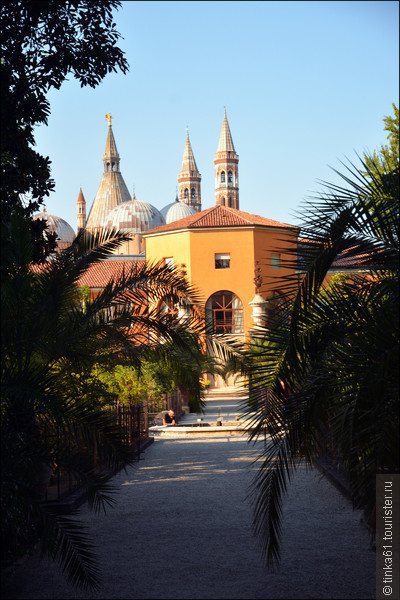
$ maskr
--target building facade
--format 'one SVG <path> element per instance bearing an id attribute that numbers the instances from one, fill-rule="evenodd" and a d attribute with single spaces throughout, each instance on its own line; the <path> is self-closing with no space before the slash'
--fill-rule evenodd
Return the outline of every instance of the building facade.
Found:
<path id="1" fill-rule="evenodd" d="M 297 242 L 298 228 L 239 210 L 239 157 L 236 151 L 225 110 L 217 149 L 214 159 L 215 183 L 215 200 L 212 208 L 202 209 L 201 178 L 187 131 L 182 163 L 177 179 L 178 189 L 175 201 L 159 209 L 130 195 L 120 169 L 120 159 L 113 132 L 111 115 L 106 115 L 108 130 L 103 158 L 103 175 L 86 220 L 86 202 L 81 189 L 77 201 L 77 213 L 78 229 L 85 228 L 92 233 L 106 229 L 120 230 L 130 234 L 131 240 L 115 251 L 115 255 L 102 266 L 93 266 L 80 284 L 88 285 L 94 294 L 104 287 L 106 278 L 118 273 L 123 265 L 135 260 L 184 265 L 189 280 L 201 295 L 205 313 L 207 333 L 232 335 L 245 339 L 255 324 L 268 324 L 269 308 L 276 293 L 276 279 L 294 273 L 284 266 L 288 258 L 287 247 Z"/>

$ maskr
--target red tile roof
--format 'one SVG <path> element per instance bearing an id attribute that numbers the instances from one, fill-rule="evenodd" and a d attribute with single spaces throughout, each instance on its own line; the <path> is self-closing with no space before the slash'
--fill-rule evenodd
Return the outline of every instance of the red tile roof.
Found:
<path id="1" fill-rule="evenodd" d="M 272 227 L 296 228 L 291 225 L 241 211 L 223 206 L 217 205 L 174 222 L 159 227 L 146 232 L 144 236 L 154 233 L 178 230 L 183 229 L 189 229 L 215 227 L 226 227 L 253 226 L 258 225 Z"/>
<path id="2" fill-rule="evenodd" d="M 86 272 L 80 277 L 78 284 L 80 286 L 88 285 L 91 288 L 104 288 L 110 280 L 118 278 L 122 273 L 123 271 L 128 272 L 134 267 L 141 267 L 145 264 L 144 261 L 132 260 L 122 259 L 124 260 L 103 260 L 90 266 Z"/>
<path id="3" fill-rule="evenodd" d="M 145 265 L 145 262 L 141 260 L 134 260 L 126 259 L 116 260 L 112 259 L 110 260 L 103 260 L 97 263 L 91 264 L 88 268 L 86 272 L 82 274 L 78 281 L 78 286 L 82 286 L 86 285 L 93 289 L 96 288 L 104 288 L 109 283 L 111 279 L 116 279 L 125 271 L 126 273 L 135 267 L 139 269 Z M 36 272 L 40 272 L 46 268 L 46 264 L 41 265 L 32 265 L 32 269 Z"/>
<path id="4" fill-rule="evenodd" d="M 334 258 L 330 268 L 332 270 L 353 270 L 367 268 L 371 262 L 371 254 L 361 250 L 357 253 L 357 246 L 354 247 L 348 248 Z M 312 248 L 312 244 L 318 242 L 315 240 L 308 240 L 303 238 L 298 240 L 298 257 L 300 262 L 305 259 L 309 254 L 307 251 L 307 245 Z"/>

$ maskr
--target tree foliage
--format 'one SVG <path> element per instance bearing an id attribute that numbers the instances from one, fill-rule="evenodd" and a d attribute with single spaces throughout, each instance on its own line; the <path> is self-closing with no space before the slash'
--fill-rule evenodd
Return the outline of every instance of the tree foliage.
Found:
<path id="1" fill-rule="evenodd" d="M 348 474 L 354 504 L 364 508 L 367 520 L 373 519 L 375 502 L 375 475 L 380 472 L 398 472 L 399 441 L 398 402 L 398 324 L 399 196 L 392 175 L 398 172 L 398 154 L 389 160 L 381 153 L 378 163 L 371 157 L 357 168 L 350 164 L 342 175 L 344 186 L 325 183 L 321 193 L 305 202 L 301 216 L 302 256 L 298 256 L 298 247 L 289 248 L 293 266 L 297 266 L 297 275 L 285 283 L 289 301 L 280 308 L 280 316 L 274 328 L 262 331 L 252 342 L 246 369 L 250 379 L 250 395 L 246 413 L 254 427 L 251 439 L 267 436 L 261 466 L 253 482 L 254 529 L 260 540 L 263 554 L 270 568 L 278 564 L 282 515 L 282 501 L 293 473 L 303 460 L 313 465 L 316 456 L 334 451 L 336 464 Z M 342 265 L 347 275 L 333 278 L 329 285 L 329 272 L 334 264 Z M 301 269 L 300 286 L 297 279 Z"/>
<path id="2" fill-rule="evenodd" d="M 132 463 L 132 451 L 122 443 L 121 432 L 115 421 L 98 402 L 99 385 L 91 375 L 95 364 L 111 371 L 118 363 L 128 365 L 139 374 L 144 363 L 160 357 L 173 361 L 172 345 L 190 362 L 198 362 L 199 348 L 196 326 L 201 322 L 201 314 L 196 311 L 197 294 L 180 271 L 165 265 L 134 264 L 83 306 L 78 281 L 92 264 L 107 258 L 128 236 L 118 233 L 93 236 L 82 230 L 70 247 L 39 268 L 33 268 L 29 229 L 24 215 L 17 211 L 12 213 L 9 223 L 11 241 L 2 257 L 1 297 L 2 355 L 1 424 L 2 468 L 2 558 L 11 560 L 32 541 L 39 537 L 42 551 L 61 564 L 63 570 L 73 582 L 85 587 L 95 587 L 99 575 L 91 545 L 75 515 L 58 515 L 43 499 L 43 477 L 48 476 L 54 458 L 58 466 L 82 481 L 88 494 L 89 505 L 96 510 L 104 510 L 113 503 L 111 477 L 120 469 Z M 183 321 L 176 314 L 166 322 L 159 319 L 158 305 L 164 298 L 172 302 L 191 301 L 192 310 Z M 105 470 L 96 471 L 95 459 Z"/>
<path id="3" fill-rule="evenodd" d="M 93 372 L 94 377 L 104 385 L 108 399 L 114 402 L 118 401 L 121 405 L 128 406 L 135 404 L 140 404 L 146 400 L 159 400 L 166 394 L 176 388 L 176 384 L 170 371 L 162 368 L 162 365 L 158 362 L 152 362 L 146 359 L 141 366 L 140 371 L 131 366 L 121 364 L 117 365 L 111 369 L 101 369 L 96 365 Z"/>
<path id="4" fill-rule="evenodd" d="M 42 157 L 35 149 L 34 129 L 37 125 L 47 125 L 50 109 L 47 94 L 51 88 L 59 89 L 70 73 L 83 85 L 94 87 L 109 73 L 118 69 L 125 73 L 129 67 L 122 52 L 116 45 L 120 36 L 115 28 L 112 13 L 122 3 L 115 1 L 98 2 L 85 0 L 59 2 L 55 0 L 45 1 L 16 0 L 18 1 L 0 4 L 1 42 L 2 59 L 0 67 L 2 107 L 1 116 L 1 153 L 2 185 L 0 195 L 2 215 L 3 220 L 9 218 L 13 207 L 22 205 L 26 218 L 30 218 L 54 189 L 54 182 L 51 178 L 49 157 Z M 43 239 L 44 223 L 31 223 L 32 235 L 36 245 L 43 245 L 45 256 L 54 248 L 54 239 Z M 42 254 L 38 249 L 38 258 Z"/>
<path id="5" fill-rule="evenodd" d="M 381 146 L 379 151 L 374 151 L 371 156 L 364 154 L 364 160 L 371 175 L 377 174 L 375 172 L 390 174 L 393 178 L 398 178 L 399 152 L 399 110 L 394 103 L 392 105 L 394 113 L 393 117 L 389 116 L 385 116 L 383 120 L 385 125 L 384 130 L 389 133 L 387 134 L 388 144 Z M 367 176 L 367 171 L 363 173 Z"/>

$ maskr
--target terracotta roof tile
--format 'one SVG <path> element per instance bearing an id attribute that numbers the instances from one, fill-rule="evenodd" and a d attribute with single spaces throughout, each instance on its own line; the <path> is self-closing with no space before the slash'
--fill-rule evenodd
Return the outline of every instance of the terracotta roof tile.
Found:
<path id="1" fill-rule="evenodd" d="M 83 274 L 79 280 L 79 286 L 87 285 L 91 288 L 104 288 L 110 280 L 117 278 L 121 275 L 123 271 L 128 272 L 134 267 L 139 267 L 144 265 L 144 261 L 132 260 L 106 260 L 90 265 L 87 271 Z"/>
<path id="2" fill-rule="evenodd" d="M 294 228 L 294 226 L 241 211 L 223 206 L 217 205 L 203 211 L 149 231 L 144 234 L 172 231 L 182 229 L 191 229 L 213 227 L 226 227 L 249 226 L 259 225 L 273 227 L 287 227 Z"/>
<path id="3" fill-rule="evenodd" d="M 141 260 L 124 259 L 118 260 L 111 259 L 113 260 L 104 260 L 90 265 L 86 272 L 82 274 L 78 281 L 78 286 L 82 286 L 86 285 L 93 289 L 96 288 L 104 288 L 109 283 L 111 279 L 116 279 L 121 275 L 123 271 L 128 272 L 134 267 L 140 268 L 146 263 Z M 33 265 L 32 268 L 34 272 L 40 272 L 46 268 L 46 264 L 42 265 Z"/>
<path id="4" fill-rule="evenodd" d="M 350 270 L 367 268 L 371 260 L 371 256 L 369 253 L 361 251 L 357 252 L 357 246 L 345 250 L 334 258 L 330 268 L 333 270 L 336 269 Z M 312 248 L 313 243 L 317 242 L 314 240 L 308 240 L 303 238 L 298 241 L 298 253 L 299 261 L 305 264 L 308 256 L 307 247 Z"/>

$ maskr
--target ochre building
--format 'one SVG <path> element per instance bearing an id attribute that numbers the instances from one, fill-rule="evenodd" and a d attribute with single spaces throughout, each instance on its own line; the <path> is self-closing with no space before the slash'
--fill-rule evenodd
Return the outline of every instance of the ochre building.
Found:
<path id="1" fill-rule="evenodd" d="M 299 228 L 240 210 L 239 201 L 239 158 L 234 145 L 227 117 L 225 111 L 217 149 L 214 157 L 215 195 L 211 208 L 202 209 L 201 175 L 198 169 L 187 130 L 182 163 L 177 179 L 177 193 L 174 201 L 160 209 L 137 198 L 134 191 L 130 195 L 121 172 L 119 155 L 112 127 L 112 115 L 106 115 L 108 127 L 105 149 L 102 159 L 103 171 L 99 187 L 87 217 L 86 202 L 81 189 L 77 201 L 77 217 L 78 229 L 85 228 L 91 232 L 112 228 L 130 233 L 131 241 L 125 244 L 105 264 L 93 265 L 80 284 L 89 286 L 94 294 L 104 287 L 106 279 L 119 272 L 123 266 L 132 261 L 161 261 L 179 266 L 184 265 L 188 278 L 201 294 L 208 333 L 223 333 L 244 338 L 256 324 L 267 324 L 275 297 L 280 294 L 276 282 L 290 273 L 284 265 L 287 257 L 285 247 L 296 242 Z M 65 222 L 63 222 L 63 234 L 65 239 Z M 240 204 L 245 208 L 245 198 Z M 54 228 L 55 217 L 51 221 Z"/>

